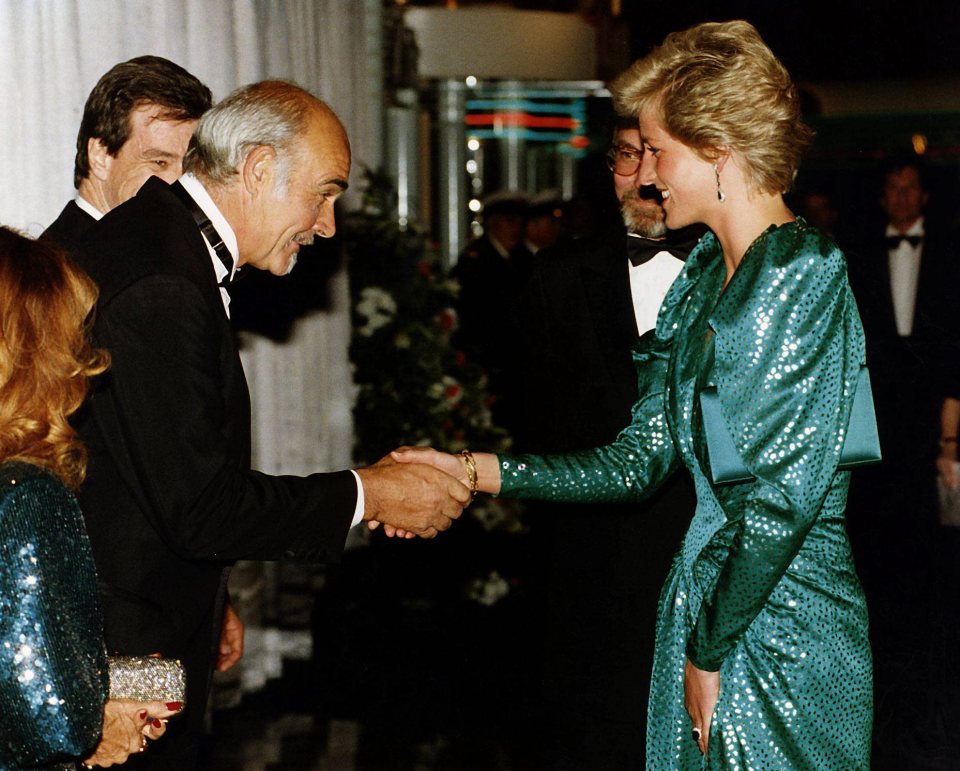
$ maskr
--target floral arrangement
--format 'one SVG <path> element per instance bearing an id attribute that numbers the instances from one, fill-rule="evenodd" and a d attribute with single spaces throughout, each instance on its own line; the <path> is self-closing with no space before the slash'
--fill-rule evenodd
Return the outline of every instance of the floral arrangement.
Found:
<path id="1" fill-rule="evenodd" d="M 467 447 L 492 451 L 507 449 L 507 434 L 492 423 L 486 375 L 454 345 L 457 317 L 454 307 L 459 285 L 444 271 L 439 254 L 413 225 L 402 229 L 395 218 L 394 193 L 388 178 L 368 170 L 361 208 L 347 215 L 342 229 L 349 261 L 352 306 L 353 335 L 350 352 L 358 391 L 354 410 L 356 460 L 370 464 L 400 445 L 432 446 L 452 453 Z M 482 496 L 468 510 L 471 519 L 487 530 L 523 531 L 519 504 Z"/>

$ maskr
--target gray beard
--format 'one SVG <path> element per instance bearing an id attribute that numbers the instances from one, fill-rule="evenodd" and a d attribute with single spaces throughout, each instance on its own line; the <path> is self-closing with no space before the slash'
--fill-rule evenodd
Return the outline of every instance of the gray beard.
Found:
<path id="1" fill-rule="evenodd" d="M 620 203 L 621 216 L 629 232 L 647 238 L 656 239 L 664 237 L 668 231 L 665 223 L 665 218 L 661 210 L 659 216 L 646 213 L 631 205 L 632 201 L 630 197 L 625 197 Z"/>

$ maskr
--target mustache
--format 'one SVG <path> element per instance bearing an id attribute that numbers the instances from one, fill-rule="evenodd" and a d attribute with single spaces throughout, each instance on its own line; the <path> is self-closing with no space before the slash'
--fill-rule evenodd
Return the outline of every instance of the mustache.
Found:
<path id="1" fill-rule="evenodd" d="M 630 189 L 623 194 L 622 198 L 626 201 L 632 200 L 652 202 L 662 206 L 663 199 L 660 191 L 653 185 L 645 185 L 638 188 Z"/>

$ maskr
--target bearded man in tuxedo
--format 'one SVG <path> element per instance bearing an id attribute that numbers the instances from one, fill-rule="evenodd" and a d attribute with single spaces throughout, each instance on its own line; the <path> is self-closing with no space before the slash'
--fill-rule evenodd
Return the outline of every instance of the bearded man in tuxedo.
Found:
<path id="1" fill-rule="evenodd" d="M 677 476 L 644 505 L 543 504 L 534 512 L 536 525 L 546 542 L 546 700 L 554 769 L 644 769 L 645 760 L 645 719 L 653 652 L 658 593 L 696 504 L 688 481 Z M 624 224 L 596 237 L 577 240 L 538 253 L 522 304 L 525 351 L 525 447 L 537 452 L 568 452 L 608 444 L 629 421 L 631 408 L 637 398 L 637 376 L 631 353 L 635 341 L 654 327 L 659 306 L 703 229 L 667 231 L 658 191 L 640 185 L 644 149 L 635 119 L 619 121 L 607 159 Z"/>

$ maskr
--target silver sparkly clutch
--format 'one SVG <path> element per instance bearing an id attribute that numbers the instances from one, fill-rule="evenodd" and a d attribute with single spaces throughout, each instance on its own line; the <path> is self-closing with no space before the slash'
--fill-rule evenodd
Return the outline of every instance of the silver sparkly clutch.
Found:
<path id="1" fill-rule="evenodd" d="M 109 656 L 108 661 L 110 686 L 109 693 L 111 699 L 128 699 L 141 702 L 152 701 L 185 703 L 186 687 L 186 679 L 183 667 L 180 660 L 149 656 Z"/>

